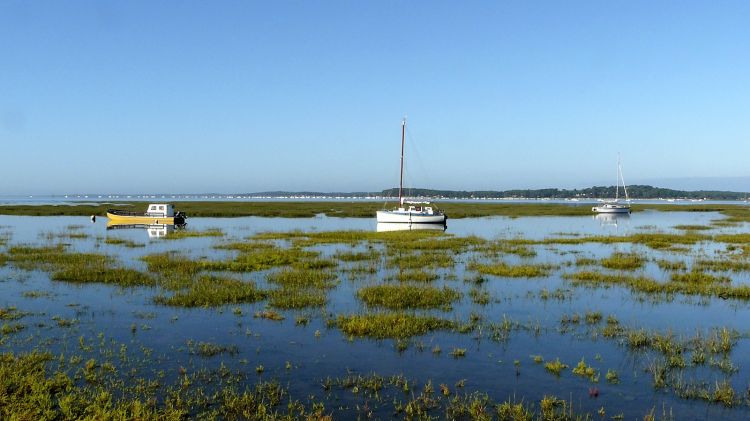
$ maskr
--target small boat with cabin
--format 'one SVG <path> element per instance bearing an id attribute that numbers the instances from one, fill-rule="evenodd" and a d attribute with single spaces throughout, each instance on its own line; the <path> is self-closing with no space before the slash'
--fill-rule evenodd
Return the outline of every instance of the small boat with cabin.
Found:
<path id="1" fill-rule="evenodd" d="M 111 209 L 107 210 L 107 217 L 111 222 L 126 224 L 156 224 L 179 225 L 184 224 L 187 216 L 182 212 L 175 212 L 174 204 L 149 204 L 146 211 L 142 213 L 123 210 Z"/>
<path id="2" fill-rule="evenodd" d="M 440 224 L 445 225 L 447 217 L 444 213 L 433 206 L 428 202 L 417 202 L 405 201 L 403 194 L 404 142 L 405 135 L 406 119 L 402 119 L 401 144 L 401 154 L 399 196 L 399 207 L 392 210 L 382 210 L 376 212 L 376 219 L 378 223 L 434 224 Z"/>

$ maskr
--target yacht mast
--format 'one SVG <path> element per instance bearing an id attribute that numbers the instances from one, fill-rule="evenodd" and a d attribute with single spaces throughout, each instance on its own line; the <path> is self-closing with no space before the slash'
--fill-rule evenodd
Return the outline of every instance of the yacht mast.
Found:
<path id="1" fill-rule="evenodd" d="M 399 198 L 399 206 L 402 206 L 403 177 L 404 149 L 405 130 L 406 122 L 405 116 L 402 122 L 402 126 L 401 147 L 400 170 Z"/>
<path id="2" fill-rule="evenodd" d="M 620 156 L 618 152 L 617 168 L 616 181 L 616 194 L 615 201 L 616 203 L 619 199 L 619 190 L 620 174 L 621 176 L 620 169 Z"/>
<path id="3" fill-rule="evenodd" d="M 629 202 L 629 198 L 623 176 L 620 163 L 619 156 L 618 157 L 618 171 L 621 182 L 622 180 L 623 189 L 625 193 L 626 198 L 626 202 L 630 203 Z"/>

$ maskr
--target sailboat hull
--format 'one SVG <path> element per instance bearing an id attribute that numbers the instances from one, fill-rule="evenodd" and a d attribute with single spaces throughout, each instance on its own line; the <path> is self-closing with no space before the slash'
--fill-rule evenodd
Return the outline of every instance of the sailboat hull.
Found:
<path id="1" fill-rule="evenodd" d="M 446 216 L 443 214 L 430 214 L 417 212 L 383 211 L 376 211 L 377 223 L 394 223 L 417 224 L 445 224 L 446 220 Z"/>
<path id="2" fill-rule="evenodd" d="M 597 213 L 604 214 L 630 214 L 630 207 L 627 205 L 604 205 L 602 206 L 597 206 L 592 208 L 592 211 Z"/>
<path id="3" fill-rule="evenodd" d="M 443 231 L 447 228 L 445 224 L 428 224 L 414 223 L 410 224 L 400 223 L 376 223 L 376 231 L 379 232 L 404 231 L 421 230 L 436 230 Z"/>

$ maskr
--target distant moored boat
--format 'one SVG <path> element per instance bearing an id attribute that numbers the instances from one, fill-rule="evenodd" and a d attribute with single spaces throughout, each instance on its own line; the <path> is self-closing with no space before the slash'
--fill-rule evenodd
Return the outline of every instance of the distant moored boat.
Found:
<path id="1" fill-rule="evenodd" d="M 597 213 L 620 214 L 629 214 L 631 210 L 630 206 L 630 202 L 621 169 L 620 159 L 618 154 L 617 170 L 616 193 L 614 201 L 605 201 L 599 206 L 592 207 L 592 211 Z M 621 181 L 626 199 L 624 203 L 619 201 L 619 185 Z"/>

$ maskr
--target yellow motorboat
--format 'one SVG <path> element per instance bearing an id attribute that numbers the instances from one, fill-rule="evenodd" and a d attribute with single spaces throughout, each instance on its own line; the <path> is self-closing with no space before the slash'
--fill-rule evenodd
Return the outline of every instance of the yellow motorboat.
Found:
<path id="1" fill-rule="evenodd" d="M 123 210 L 111 209 L 107 210 L 107 218 L 112 222 L 120 224 L 147 224 L 145 225 L 156 224 L 180 225 L 185 223 L 186 216 L 181 212 L 175 212 L 174 205 L 170 204 L 149 204 L 146 212 L 142 213 Z"/>

